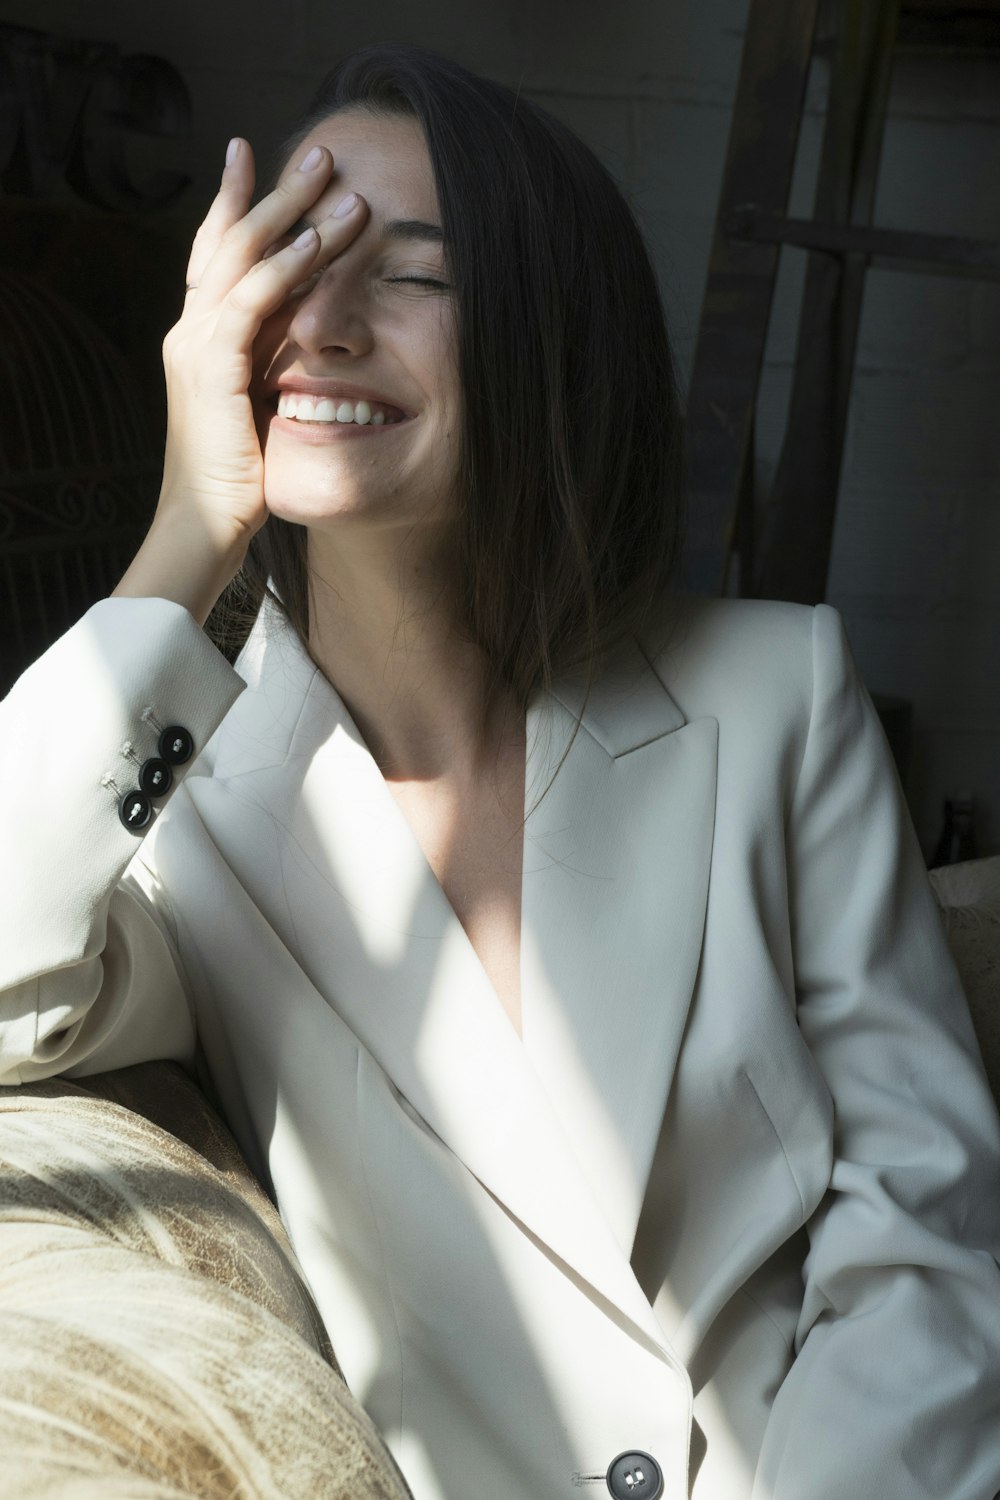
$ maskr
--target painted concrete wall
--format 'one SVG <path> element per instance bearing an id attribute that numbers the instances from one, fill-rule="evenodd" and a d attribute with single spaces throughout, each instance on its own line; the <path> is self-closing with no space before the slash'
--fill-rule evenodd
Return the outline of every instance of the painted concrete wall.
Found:
<path id="1" fill-rule="evenodd" d="M 92 0 L 84 7 L 61 0 L 4 0 L 0 19 L 63 33 L 115 40 L 123 49 L 164 55 L 181 70 L 194 96 L 194 139 L 150 151 L 195 173 L 188 214 L 211 197 L 228 137 L 237 132 L 263 144 L 276 140 L 334 57 L 367 41 L 411 41 L 441 50 L 524 91 L 563 118 L 595 148 L 627 192 L 652 246 L 683 375 L 690 369 L 739 62 L 748 0 L 539 0 L 502 0 L 491 6 L 428 0 L 419 7 L 381 0 L 353 8 L 306 0 L 264 6 L 224 0 Z M 828 599 L 843 612 L 860 667 L 871 689 L 913 700 L 916 735 L 908 795 L 925 849 L 935 840 L 944 795 L 966 786 L 976 794 L 982 853 L 1000 848 L 1000 285 L 879 271 L 869 273 Z M 896 66 L 876 218 L 886 226 L 1000 238 L 1000 59 L 901 59 Z M 803 263 L 797 252 L 784 252 L 758 423 L 759 483 L 765 492 L 779 450 Z M 824 69 L 817 65 L 811 83 L 792 202 L 792 211 L 809 214 L 825 86 Z"/>

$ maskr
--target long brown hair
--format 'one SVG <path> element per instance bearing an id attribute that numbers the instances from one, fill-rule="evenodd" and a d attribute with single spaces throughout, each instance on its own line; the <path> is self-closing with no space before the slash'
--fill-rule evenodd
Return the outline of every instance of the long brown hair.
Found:
<path id="1" fill-rule="evenodd" d="M 683 535 L 683 419 L 657 281 L 634 217 L 616 184 L 589 148 L 541 107 L 437 54 L 409 46 L 370 46 L 347 57 L 326 77 L 281 154 L 285 160 L 319 122 L 347 108 L 416 118 L 422 127 L 434 171 L 458 312 L 459 366 L 464 412 L 460 457 L 462 615 L 469 638 L 481 648 L 493 675 L 521 706 L 568 667 L 591 674 L 603 648 L 636 628 L 674 575 Z M 309 618 L 305 528 L 273 517 L 251 544 L 247 562 L 222 612 L 224 625 L 256 609 L 269 579 L 295 629 L 308 642 Z"/>

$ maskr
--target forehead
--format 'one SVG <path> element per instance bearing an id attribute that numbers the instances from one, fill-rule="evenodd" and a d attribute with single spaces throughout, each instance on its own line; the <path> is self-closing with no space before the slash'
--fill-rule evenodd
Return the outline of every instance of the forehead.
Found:
<path id="1" fill-rule="evenodd" d="M 376 115 L 356 110 L 344 110 L 315 126 L 295 151 L 282 172 L 282 179 L 291 173 L 314 145 L 326 147 L 334 158 L 334 172 L 314 211 L 317 218 L 332 210 L 346 192 L 355 191 L 365 197 L 374 217 L 420 218 L 438 221 L 438 202 L 429 155 L 419 121 L 409 116 Z"/>

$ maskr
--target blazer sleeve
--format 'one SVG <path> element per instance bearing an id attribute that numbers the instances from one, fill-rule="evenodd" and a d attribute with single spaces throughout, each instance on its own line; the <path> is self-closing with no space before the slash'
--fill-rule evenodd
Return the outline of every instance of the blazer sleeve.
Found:
<path id="1" fill-rule="evenodd" d="M 828 1192 L 811 1220 L 795 1359 L 774 1401 L 760 1455 L 753 1500 L 841 1500 L 846 1495 L 882 1500 L 994 1500 L 1000 1487 L 1000 1135 L 965 1000 L 878 717 L 853 665 L 839 614 L 822 604 L 813 611 L 813 712 L 787 829 L 790 902 L 799 1024 L 833 1099 L 834 1165 Z"/>
<path id="2" fill-rule="evenodd" d="M 65 1072 L 81 1074 L 159 1057 L 191 1058 L 194 1045 L 193 1021 L 175 956 L 168 909 L 154 872 L 138 853 L 144 837 L 197 760 L 197 756 L 245 685 L 184 608 L 160 599 L 109 599 L 95 606 L 17 681 L 0 709 L 0 1084 L 18 1084 Z M 138 787 L 141 766 L 160 755 L 160 733 L 177 725 L 189 731 L 193 748 L 189 759 L 172 767 L 172 787 L 152 802 L 153 818 L 142 833 L 130 830 L 119 817 L 119 800 Z"/>

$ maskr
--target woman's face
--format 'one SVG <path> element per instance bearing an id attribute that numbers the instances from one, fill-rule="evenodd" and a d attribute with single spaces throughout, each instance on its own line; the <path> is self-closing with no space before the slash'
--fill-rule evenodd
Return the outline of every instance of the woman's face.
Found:
<path id="1" fill-rule="evenodd" d="M 334 157 L 335 173 L 305 221 L 318 223 L 351 190 L 360 194 L 371 210 L 358 237 L 264 326 L 252 390 L 264 454 L 266 502 L 271 513 L 328 533 L 350 521 L 380 527 L 439 525 L 452 522 L 458 511 L 457 482 L 461 405 L 457 366 L 455 302 L 448 281 L 435 184 L 421 128 L 412 118 L 344 111 L 319 124 L 296 151 L 283 174 L 291 173 L 313 144 L 327 147 Z M 343 417 L 368 415 L 357 400 L 366 400 L 373 420 L 329 421 L 335 410 Z"/>

